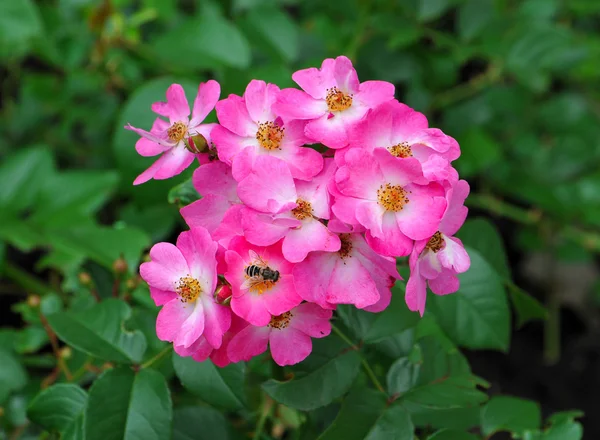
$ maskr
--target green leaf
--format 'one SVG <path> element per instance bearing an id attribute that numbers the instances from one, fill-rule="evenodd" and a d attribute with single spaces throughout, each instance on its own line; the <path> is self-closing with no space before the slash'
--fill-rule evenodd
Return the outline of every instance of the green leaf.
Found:
<path id="1" fill-rule="evenodd" d="M 254 8 L 249 11 L 247 18 L 249 23 L 253 28 L 257 32 L 276 50 L 285 61 L 290 62 L 297 60 L 299 52 L 299 35 L 296 22 L 290 18 L 288 14 L 278 8 L 274 7 L 268 7 Z"/>
<path id="2" fill-rule="evenodd" d="M 420 427 L 430 427 L 438 429 L 467 430 L 479 425 L 480 408 L 476 406 L 461 408 L 439 409 L 435 409 L 412 404 L 408 402 L 404 406 L 410 414 L 414 424 Z"/>
<path id="3" fill-rule="evenodd" d="M 504 288 L 501 281 L 496 273 L 480 254 L 473 249 L 467 248 L 471 261 L 471 267 L 467 272 L 458 275 L 460 282 L 460 288 L 457 293 L 444 296 L 430 295 L 428 299 L 428 308 L 435 316 L 438 322 L 444 331 L 456 344 L 473 349 L 494 349 L 507 350 L 510 342 L 510 313 Z"/>
<path id="4" fill-rule="evenodd" d="M 43 390 L 33 399 L 29 405 L 27 413 L 29 419 L 35 423 L 49 430 L 54 431 L 63 432 L 67 430 L 73 429 L 70 425 L 77 423 L 77 420 L 83 413 L 87 399 L 87 394 L 83 389 L 76 385 L 72 384 L 57 384 Z"/>
<path id="5" fill-rule="evenodd" d="M 48 343 L 48 337 L 46 331 L 40 326 L 29 326 L 18 332 L 14 345 L 15 351 L 21 354 L 28 353 L 32 353 L 36 352 Z"/>
<path id="6" fill-rule="evenodd" d="M 137 373 L 126 367 L 120 367 L 106 372 L 96 380 L 90 389 L 88 403 L 85 415 L 85 440 L 135 440 L 139 439 L 152 440 L 161 440 L 170 438 L 171 434 L 172 412 L 172 404 L 169 390 L 163 375 L 156 371 L 149 369 L 143 369 Z"/>
<path id="7" fill-rule="evenodd" d="M 539 428 L 541 424 L 541 412 L 538 404 L 528 400 L 505 396 L 495 396 L 483 408 L 481 414 L 481 428 L 483 433 L 488 436 L 496 432 L 503 431 L 508 431 L 515 434 L 521 434 L 526 430 L 530 430 Z"/>
<path id="8" fill-rule="evenodd" d="M 356 337 L 363 340 L 367 343 L 375 343 L 384 339 L 392 335 L 400 333 L 407 329 L 415 326 L 419 321 L 419 317 L 418 313 L 412 312 L 408 309 L 404 300 L 404 286 L 397 283 L 392 289 L 392 297 L 390 305 L 383 312 L 375 314 L 361 310 L 348 306 L 340 306 L 338 310 L 342 319 L 347 327 L 353 330 Z"/>
<path id="9" fill-rule="evenodd" d="M 124 301 L 113 299 L 107 299 L 87 310 L 80 312 L 69 311 L 52 314 L 47 317 L 49 324 L 61 340 L 74 347 L 89 354 L 104 360 L 126 363 L 140 362 L 146 349 L 146 341 L 141 331 L 128 332 L 123 328 L 123 324 L 131 315 L 131 309 Z"/>
<path id="10" fill-rule="evenodd" d="M 1 45 L 0 54 L 4 56 L 11 55 L 20 55 L 28 49 L 33 39 L 41 34 L 42 30 L 42 24 L 35 3 L 30 0 L 20 0 L 18 1 L 6 1 L 0 2 L 0 47 Z M 9 46 L 11 51 L 7 52 Z"/>
<path id="11" fill-rule="evenodd" d="M 571 410 L 569 411 L 564 411 L 558 412 L 553 414 L 547 419 L 550 424 L 560 424 L 574 421 L 575 419 L 583 417 L 585 415 L 583 411 L 577 410 Z"/>
<path id="12" fill-rule="evenodd" d="M 478 437 L 473 434 L 461 431 L 445 429 L 435 433 L 426 440 L 478 440 Z"/>
<path id="13" fill-rule="evenodd" d="M 400 405 L 387 406 L 387 397 L 383 394 L 372 389 L 358 389 L 352 391 L 346 398 L 337 417 L 325 432 L 320 436 L 318 440 L 414 440 L 414 428 L 409 415 Z"/>
<path id="14" fill-rule="evenodd" d="M 389 394 L 397 394 L 406 392 L 414 386 L 417 382 L 420 370 L 420 365 L 411 361 L 408 357 L 403 357 L 394 362 L 388 371 L 387 376 L 387 386 Z"/>
<path id="15" fill-rule="evenodd" d="M 0 186 L 2 190 L 0 194 L 0 216 L 4 216 L 9 212 L 15 212 L 29 207 L 35 202 L 41 188 L 46 184 L 46 180 L 52 172 L 53 166 L 52 154 L 44 147 L 35 147 L 19 151 L 3 160 L 0 170 Z M 10 4 L 25 4 L 29 2 L 2 2 L 0 9 L 0 22 L 7 16 L 2 14 L 1 9 Z"/>
<path id="16" fill-rule="evenodd" d="M 468 41 L 479 35 L 486 27 L 494 13 L 494 4 L 493 0 L 468 0 L 458 8 L 457 26 L 459 35 L 463 41 Z"/>
<path id="17" fill-rule="evenodd" d="M 243 408 L 246 404 L 245 387 L 245 367 L 243 363 L 231 364 L 223 368 L 216 367 L 210 360 L 202 362 L 198 362 L 189 357 L 181 357 L 175 354 L 173 356 L 173 363 L 176 374 L 185 388 L 200 397 L 208 403 L 217 407 L 230 410 L 235 410 Z"/>
<path id="18" fill-rule="evenodd" d="M 510 295 L 511 301 L 516 312 L 517 318 L 517 327 L 519 328 L 528 322 L 534 320 L 545 320 L 548 316 L 548 312 L 539 301 L 512 283 L 508 285 L 508 291 Z"/>
<path id="19" fill-rule="evenodd" d="M 221 16 L 212 14 L 202 14 L 201 18 L 190 18 L 169 31 L 161 34 L 154 42 L 154 50 L 162 62 L 183 69 L 199 69 L 214 68 L 214 62 L 239 69 L 245 69 L 250 65 L 251 57 L 250 46 L 246 38 L 236 26 Z"/>
<path id="20" fill-rule="evenodd" d="M 180 207 L 190 204 L 196 200 L 200 199 L 200 196 L 196 190 L 194 186 L 191 178 L 175 186 L 169 191 L 168 196 L 168 203 L 176 205 Z"/>
<path id="21" fill-rule="evenodd" d="M 176 409 L 174 413 L 173 432 L 172 440 L 226 440 L 231 439 L 229 424 L 224 415 L 219 411 L 209 407 L 186 407 Z"/>
<path id="22" fill-rule="evenodd" d="M 577 422 L 568 422 L 554 425 L 548 429 L 540 439 L 541 440 L 581 440 L 583 437 L 583 428 L 581 424 Z"/>
<path id="23" fill-rule="evenodd" d="M 27 374 L 19 362 L 10 352 L 0 349 L 0 404 L 4 402 L 13 391 L 16 391 L 24 387 L 27 383 Z"/>
<path id="24" fill-rule="evenodd" d="M 0 275 L 2 275 L 4 267 L 6 251 L 6 243 L 2 241 L 0 241 Z"/>
<path id="25" fill-rule="evenodd" d="M 431 408 L 458 408 L 478 405 L 487 400 L 487 395 L 475 387 L 481 383 L 479 379 L 471 375 L 458 375 L 445 378 L 442 378 L 435 382 L 413 388 L 401 397 L 401 401 L 404 401 Z"/>
<path id="26" fill-rule="evenodd" d="M 271 379 L 262 384 L 262 388 L 275 400 L 289 407 L 307 411 L 327 405 L 347 392 L 358 374 L 361 358 L 356 351 L 352 350 L 331 359 L 323 365 L 305 376 L 285 382 L 278 381 Z"/>
<path id="27" fill-rule="evenodd" d="M 417 16 L 419 20 L 423 22 L 428 21 L 435 19 L 439 17 L 450 7 L 449 0 L 420 0 L 418 3 L 418 9 Z"/>
<path id="28" fill-rule="evenodd" d="M 467 220 L 460 230 L 457 235 L 462 241 L 464 245 L 477 250 L 500 276 L 507 280 L 511 280 L 511 275 L 508 260 L 501 235 L 494 224 L 489 220 L 482 217 Z"/>
<path id="29" fill-rule="evenodd" d="M 502 150 L 495 138 L 481 128 L 472 128 L 457 138 L 461 147 L 461 158 L 457 166 L 458 170 L 463 178 L 467 178 L 481 173 L 499 161 L 502 155 Z"/>

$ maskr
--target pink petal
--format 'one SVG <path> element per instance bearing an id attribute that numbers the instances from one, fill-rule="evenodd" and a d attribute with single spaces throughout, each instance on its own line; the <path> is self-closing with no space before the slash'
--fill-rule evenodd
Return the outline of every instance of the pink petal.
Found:
<path id="1" fill-rule="evenodd" d="M 151 261 L 141 264 L 140 269 L 140 276 L 152 287 L 166 291 L 174 291 L 177 283 L 181 277 L 185 276 L 190 272 L 186 260 L 180 251 L 173 243 L 156 243 L 150 250 L 150 255 Z"/>
<path id="2" fill-rule="evenodd" d="M 223 246 L 227 246 L 233 237 L 243 235 L 242 222 L 242 216 L 241 211 L 246 208 L 241 204 L 230 206 L 230 209 L 226 212 L 220 225 L 213 231 L 213 238 Z"/>
<path id="3" fill-rule="evenodd" d="M 334 202 L 332 206 L 332 210 L 336 217 L 337 217 L 342 221 L 348 224 L 355 225 L 359 225 L 358 221 L 356 217 L 356 212 L 359 206 L 363 204 L 368 204 L 372 201 L 364 200 L 352 197 L 335 197 Z"/>
<path id="4" fill-rule="evenodd" d="M 349 132 L 349 143 L 350 147 L 361 148 L 371 151 L 375 148 L 387 148 L 393 146 L 392 137 L 392 130 L 393 104 L 398 103 L 395 101 L 390 101 L 374 109 L 369 111 L 365 118 L 353 126 Z"/>
<path id="5" fill-rule="evenodd" d="M 271 315 L 277 316 L 289 311 L 301 303 L 302 299 L 296 291 L 292 275 L 288 274 L 281 274 L 279 279 L 274 287 L 262 294 L 262 298 L 265 306 Z"/>
<path id="6" fill-rule="evenodd" d="M 348 134 L 344 118 L 339 115 L 334 115 L 332 118 L 329 112 L 309 122 L 305 128 L 305 135 L 312 140 L 323 144 L 330 148 L 337 149 L 345 147 L 348 145 Z"/>
<path id="7" fill-rule="evenodd" d="M 263 298 L 267 293 L 261 295 L 247 290 L 241 292 L 238 285 L 237 288 L 233 289 L 234 293 L 230 303 L 232 311 L 237 315 L 253 325 L 258 326 L 265 326 L 270 322 L 271 314 L 267 308 L 265 299 Z"/>
<path id="8" fill-rule="evenodd" d="M 217 280 L 216 267 L 217 262 L 216 259 L 217 243 L 213 241 L 208 231 L 204 228 L 199 227 L 181 233 L 177 240 L 177 246 L 186 260 L 190 271 L 190 275 L 198 280 L 203 288 L 204 294 L 212 295 L 215 289 Z"/>
<path id="9" fill-rule="evenodd" d="M 467 271 L 470 266 L 470 258 L 462 243 L 458 238 L 442 235 L 445 242 L 445 247 L 437 253 L 439 260 L 444 267 L 452 270 L 456 273 L 462 273 Z"/>
<path id="10" fill-rule="evenodd" d="M 273 215 L 261 213 L 257 211 L 247 208 L 243 208 L 241 216 L 243 233 L 248 241 L 253 244 L 261 246 L 268 246 L 274 244 L 286 235 L 290 228 L 288 224 L 277 224 Z"/>
<path id="11" fill-rule="evenodd" d="M 331 198 L 328 189 L 328 185 L 333 179 L 337 168 L 333 159 L 328 158 L 323 161 L 322 157 L 317 151 L 310 149 L 302 149 L 312 151 L 317 154 L 321 159 L 320 164 L 323 170 L 311 180 L 307 182 L 296 181 L 296 189 L 299 198 L 310 202 L 315 216 L 324 219 L 329 219 L 330 215 Z"/>
<path id="12" fill-rule="evenodd" d="M 162 116 L 168 117 L 172 123 L 185 121 L 187 124 L 190 112 L 189 105 L 184 91 L 181 85 L 177 84 L 172 84 L 166 91 L 167 102 L 157 102 L 152 105 L 152 110 L 156 113 Z"/>
<path id="13" fill-rule="evenodd" d="M 405 142 L 409 143 L 411 145 L 416 143 L 416 136 L 428 128 L 428 122 L 426 117 L 422 113 L 418 112 L 406 105 L 395 101 L 391 101 L 381 105 L 388 107 L 391 111 L 393 118 L 393 132 L 394 144 Z"/>
<path id="14" fill-rule="evenodd" d="M 253 121 L 248 113 L 245 102 L 241 97 L 232 94 L 227 98 L 216 103 L 216 110 L 219 121 L 221 125 L 237 135 L 244 137 L 251 137 L 255 136 L 257 129 L 257 125 L 255 121 Z"/>
<path id="15" fill-rule="evenodd" d="M 420 315 L 423 316 L 425 308 L 426 298 L 427 294 L 426 287 L 426 281 L 420 274 L 418 268 L 417 264 L 415 268 L 411 268 L 411 274 L 406 285 L 405 300 L 410 311 L 419 311 Z"/>
<path id="16" fill-rule="evenodd" d="M 299 179 L 309 181 L 323 169 L 323 156 L 317 151 L 311 148 L 305 147 L 296 147 L 290 146 L 281 148 L 287 148 L 279 154 L 274 155 L 286 161 L 294 179 Z"/>
<path id="17" fill-rule="evenodd" d="M 447 196 L 448 204 L 439 228 L 444 234 L 450 236 L 455 234 L 465 221 L 468 212 L 468 208 L 464 206 L 464 202 L 469 193 L 470 189 L 469 185 L 465 180 L 460 180 L 449 190 Z"/>
<path id="18" fill-rule="evenodd" d="M 239 202 L 237 195 L 237 183 L 233 178 L 231 168 L 224 163 L 219 161 L 215 161 L 197 168 L 194 172 L 192 180 L 195 188 L 200 195 L 204 196 L 208 194 L 217 194 L 223 196 L 231 202 Z"/>
<path id="19" fill-rule="evenodd" d="M 190 127 L 194 127 L 200 124 L 215 107 L 220 95 L 221 90 L 219 83 L 213 80 L 210 80 L 199 85 L 198 92 L 194 101 L 191 121 L 189 122 Z"/>
<path id="20" fill-rule="evenodd" d="M 393 214 L 384 210 L 378 203 L 369 201 L 358 205 L 355 213 L 357 221 L 364 227 L 375 237 L 382 239 L 390 232 L 383 229 L 384 220 L 393 218 Z"/>
<path id="21" fill-rule="evenodd" d="M 389 213 L 383 217 L 382 226 L 382 237 L 375 237 L 371 231 L 367 231 L 365 238 L 370 247 L 376 252 L 382 255 L 397 257 L 409 255 L 413 246 L 413 240 L 406 236 L 399 228 L 396 219 Z"/>
<path id="22" fill-rule="evenodd" d="M 231 325 L 231 308 L 221 305 L 215 303 L 212 295 L 202 295 L 200 299 L 203 303 L 205 318 L 205 326 L 203 334 L 207 341 L 213 348 L 218 349 L 221 345 L 223 336 L 230 327 Z"/>
<path id="23" fill-rule="evenodd" d="M 354 94 L 359 92 L 359 80 L 356 71 L 353 66 L 351 61 L 346 56 L 340 56 L 335 59 L 334 74 L 334 78 L 339 89 L 345 93 Z"/>
<path id="24" fill-rule="evenodd" d="M 332 310 L 325 310 L 316 304 L 308 303 L 303 303 L 291 311 L 293 316 L 289 323 L 290 327 L 294 328 L 314 338 L 322 338 L 329 335 L 331 331 L 331 326 Z"/>
<path id="25" fill-rule="evenodd" d="M 161 145 L 155 142 L 148 139 L 142 137 L 137 141 L 135 146 L 136 150 L 141 156 L 148 157 L 155 156 L 171 148 L 171 146 L 167 146 Z"/>
<path id="26" fill-rule="evenodd" d="M 174 351 L 180 356 L 184 357 L 188 357 L 193 356 L 195 360 L 203 361 L 208 357 L 213 350 L 212 346 L 209 345 L 206 340 L 207 339 L 202 336 L 191 345 L 189 347 L 185 347 L 180 345 L 174 345 Z"/>
<path id="27" fill-rule="evenodd" d="M 167 179 L 179 174 L 183 171 L 194 161 L 195 155 L 181 145 L 170 149 L 163 154 L 156 162 L 161 166 L 156 172 L 153 178 L 159 180 Z"/>
<path id="28" fill-rule="evenodd" d="M 448 269 L 444 269 L 437 277 L 428 281 L 429 286 L 433 293 L 440 295 L 445 295 L 449 294 L 454 293 L 459 290 L 460 284 L 455 272 Z"/>
<path id="29" fill-rule="evenodd" d="M 213 194 L 209 194 L 200 199 L 180 209 L 180 213 L 187 224 L 190 228 L 201 227 L 206 228 L 211 235 L 222 223 L 225 215 L 232 205 L 222 196 Z"/>
<path id="30" fill-rule="evenodd" d="M 296 364 L 307 358 L 312 350 L 312 342 L 310 336 L 292 327 L 288 327 L 284 329 L 272 329 L 269 338 L 270 349 L 273 359 L 278 365 L 283 366 Z"/>
<path id="31" fill-rule="evenodd" d="M 395 157 L 385 149 L 377 148 L 373 150 L 373 155 L 379 166 L 386 182 L 392 185 L 399 185 L 404 187 L 410 183 L 423 177 L 422 168 L 420 162 L 414 158 L 397 158 Z"/>
<path id="32" fill-rule="evenodd" d="M 340 259 L 338 254 L 326 252 L 314 252 L 309 255 L 302 262 L 295 265 L 293 269 L 294 283 L 297 293 L 305 300 L 317 304 L 323 308 L 334 309 L 335 305 L 329 303 L 326 299 L 326 294 L 334 268 Z"/>
<path id="33" fill-rule="evenodd" d="M 419 240 L 431 237 L 439 228 L 440 222 L 447 205 L 445 198 L 436 196 L 438 184 L 431 184 L 426 186 L 414 185 L 410 185 L 405 188 L 408 192 L 409 203 L 405 204 L 402 210 L 395 213 L 397 223 L 400 230 L 408 237 L 415 240 Z"/>
<path id="34" fill-rule="evenodd" d="M 252 80 L 247 86 L 243 97 L 246 103 L 247 110 L 252 120 L 256 122 L 265 122 L 274 121 L 276 116 L 271 109 L 272 105 L 276 102 L 277 96 L 280 90 L 278 86 L 274 84 L 267 84 L 263 81 L 259 80 Z"/>
<path id="35" fill-rule="evenodd" d="M 152 298 L 157 306 L 161 306 L 165 304 L 178 297 L 178 295 L 173 291 L 167 291 L 158 289 L 150 286 L 149 288 L 150 294 Z"/>
<path id="36" fill-rule="evenodd" d="M 227 353 L 232 362 L 248 361 L 253 357 L 258 355 L 266 351 L 269 340 L 269 336 L 271 332 L 271 328 L 267 326 L 262 327 L 248 326 L 233 337 L 228 346 Z"/>
<path id="37" fill-rule="evenodd" d="M 142 129 L 131 126 L 131 124 L 127 124 L 124 128 L 128 130 L 134 131 L 137 134 L 143 137 L 164 147 L 167 149 L 175 146 L 176 144 L 169 139 L 165 133 L 154 133 L 146 131 Z"/>
<path id="38" fill-rule="evenodd" d="M 306 92 L 314 98 L 319 99 L 324 99 L 327 93 L 327 89 L 334 87 L 336 84 L 334 76 L 335 64 L 335 60 L 330 58 L 323 60 L 323 62 L 320 69 L 314 68 L 309 68 L 297 71 L 292 75 L 292 79 Z"/>
<path id="39" fill-rule="evenodd" d="M 373 201 L 377 201 L 377 191 L 381 185 L 386 183 L 385 178 L 378 163 L 372 154 L 360 149 L 350 149 L 345 156 L 346 165 L 338 169 L 335 175 L 335 183 L 338 191 L 344 195 Z"/>
<path id="40" fill-rule="evenodd" d="M 156 329 L 157 335 L 160 340 L 167 341 L 179 341 L 180 334 L 185 339 L 183 328 L 185 323 L 192 317 L 192 320 L 199 329 L 201 335 L 203 328 L 203 314 L 200 306 L 200 314 L 195 309 L 196 303 L 186 303 L 181 301 L 177 298 L 164 305 L 157 316 Z M 200 336 L 198 335 L 193 341 L 189 342 L 189 339 L 175 345 L 181 345 L 188 346 Z M 186 329 L 190 329 L 189 323 Z"/>
<path id="41" fill-rule="evenodd" d="M 245 204 L 252 208 L 264 212 L 277 213 L 293 208 L 297 199 L 296 192 L 292 176 L 286 163 L 279 159 L 267 155 L 256 157 L 253 172 L 240 182 L 238 188 L 238 195 Z"/>
<path id="42" fill-rule="evenodd" d="M 293 119 L 311 120 L 317 118 L 326 113 L 328 108 L 325 101 L 313 98 L 308 94 L 300 90 L 294 89 L 282 89 L 278 95 L 277 100 L 273 107 L 275 113 L 286 120 Z"/>
<path id="43" fill-rule="evenodd" d="M 309 252 L 314 251 L 323 251 L 334 252 L 340 250 L 340 241 L 338 236 L 330 232 L 325 225 L 318 221 L 313 219 L 307 219 L 302 222 L 301 228 L 289 230 L 283 241 L 283 254 L 287 260 L 293 263 L 297 263 L 304 260 Z"/>
<path id="44" fill-rule="evenodd" d="M 393 84 L 382 81 L 365 81 L 360 84 L 359 92 L 355 94 L 355 99 L 359 101 L 369 108 L 374 108 L 381 104 L 390 100 L 394 99 L 395 88 Z"/>
<path id="45" fill-rule="evenodd" d="M 255 138 L 240 136 L 230 131 L 226 128 L 222 126 L 216 126 L 211 133 L 212 139 L 216 147 L 218 154 L 220 160 L 229 165 L 231 165 L 233 158 L 247 147 L 252 145 L 257 142 Z"/>
<path id="46" fill-rule="evenodd" d="M 361 309 L 374 304 L 378 301 L 380 297 L 375 284 L 370 274 L 356 257 L 350 256 L 337 264 L 332 274 L 326 299 L 329 303 L 336 304 L 352 304 Z"/>
<path id="47" fill-rule="evenodd" d="M 160 158 L 159 160 L 155 161 L 150 167 L 143 172 L 134 180 L 133 185 L 139 185 L 151 180 L 158 170 L 162 164 L 159 162 Z"/>

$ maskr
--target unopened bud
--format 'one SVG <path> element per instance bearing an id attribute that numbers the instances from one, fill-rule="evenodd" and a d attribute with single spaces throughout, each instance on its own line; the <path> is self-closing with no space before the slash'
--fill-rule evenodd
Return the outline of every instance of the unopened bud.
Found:
<path id="1" fill-rule="evenodd" d="M 127 263 L 123 257 L 121 257 L 113 262 L 113 269 L 115 273 L 119 274 L 123 274 L 127 272 L 128 268 L 128 267 Z"/>
<path id="2" fill-rule="evenodd" d="M 87 286 L 91 285 L 92 281 L 92 279 L 90 275 L 86 272 L 82 272 L 78 274 L 79 281 L 82 285 Z"/>
<path id="3" fill-rule="evenodd" d="M 208 150 L 208 143 L 205 137 L 200 134 L 198 134 L 184 140 L 184 143 L 187 149 L 192 153 L 196 154 L 204 152 Z"/>
<path id="4" fill-rule="evenodd" d="M 60 357 L 64 359 L 70 359 L 72 355 L 72 351 L 70 347 L 66 346 L 64 347 L 62 347 L 59 352 Z"/>
<path id="5" fill-rule="evenodd" d="M 139 277 L 134 277 L 126 280 L 126 286 L 127 290 L 133 290 L 138 286 L 139 282 Z"/>
<path id="6" fill-rule="evenodd" d="M 215 292 L 215 298 L 216 302 L 220 304 L 227 305 L 230 303 L 232 294 L 231 287 L 229 284 L 226 284 L 218 286 Z"/>
<path id="7" fill-rule="evenodd" d="M 41 301 L 40 296 L 36 295 L 29 295 L 27 299 L 27 303 L 30 307 L 35 308 L 39 307 Z"/>
<path id="8" fill-rule="evenodd" d="M 5 412 L 3 407 L 0 407 L 0 417 L 3 417 Z"/>
<path id="9" fill-rule="evenodd" d="M 111 369 L 115 366 L 110 362 L 106 362 L 102 365 L 101 369 L 104 371 L 110 369 Z"/>

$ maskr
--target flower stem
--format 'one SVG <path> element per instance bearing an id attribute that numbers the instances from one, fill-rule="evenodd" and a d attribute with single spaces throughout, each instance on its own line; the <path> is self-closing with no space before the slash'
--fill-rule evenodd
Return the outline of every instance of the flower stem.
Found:
<path id="1" fill-rule="evenodd" d="M 141 364 L 140 368 L 145 369 L 143 368 L 148 368 L 150 367 L 159 361 L 173 350 L 173 345 L 169 344 L 157 354 L 153 357 L 147 361 L 142 364 Z"/>
<path id="2" fill-rule="evenodd" d="M 385 390 L 368 362 L 362 354 L 358 346 L 352 342 L 350 338 L 343 333 L 339 328 L 332 324 L 332 328 L 335 333 L 354 350 L 358 352 L 361 358 L 361 362 L 364 369 L 368 377 L 369 377 L 376 389 L 385 394 L 386 394 Z"/>
<path id="3" fill-rule="evenodd" d="M 254 431 L 253 439 L 258 440 L 261 438 L 264 427 L 267 420 L 271 414 L 273 406 L 273 402 L 268 396 L 264 395 L 264 398 L 258 422 Z"/>

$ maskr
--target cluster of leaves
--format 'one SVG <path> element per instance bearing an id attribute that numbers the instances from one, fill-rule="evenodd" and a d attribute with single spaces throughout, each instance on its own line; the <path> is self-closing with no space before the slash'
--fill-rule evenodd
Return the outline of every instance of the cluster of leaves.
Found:
<path id="1" fill-rule="evenodd" d="M 136 274 L 140 257 L 152 242 L 173 238 L 178 226 L 177 201 L 189 197 L 188 172 L 168 182 L 152 181 L 133 190 L 130 182 L 153 161 L 135 154 L 136 136 L 121 129 L 126 122 L 149 128 L 153 118 L 150 107 L 174 81 L 183 85 L 191 101 L 200 81 L 215 77 L 225 93 L 240 93 L 253 77 L 292 87 L 291 73 L 298 68 L 318 65 L 323 58 L 345 54 L 354 60 L 361 79 L 381 79 L 397 84 L 397 98 L 431 117 L 432 123 L 458 139 L 464 155 L 455 164 L 474 190 L 467 204 L 513 220 L 516 239 L 511 246 L 525 252 L 549 250 L 559 259 L 591 260 L 591 252 L 600 250 L 599 145 L 597 60 L 600 55 L 600 38 L 595 32 L 600 6 L 595 0 L 406 0 L 351 0 L 343 4 L 313 0 L 231 0 L 226 2 L 182 0 L 21 0 L 0 2 L 0 56 L 3 98 L 0 121 L 0 272 L 3 278 L 0 295 L 25 292 L 32 294 L 11 307 L 21 328 L 2 328 L 0 338 L 0 438 L 34 438 L 59 434 L 66 439 L 190 438 L 231 439 L 253 433 L 255 439 L 394 439 L 473 440 L 505 431 L 525 440 L 577 440 L 583 436 L 576 412 L 554 414 L 543 423 L 538 404 L 506 396 L 487 397 L 487 382 L 473 374 L 460 348 L 509 351 L 512 304 L 518 328 L 533 319 L 544 319 L 547 313 L 537 301 L 514 284 L 501 237 L 488 220 L 471 219 L 460 232 L 472 258 L 472 269 L 461 277 L 461 289 L 456 295 L 429 298 L 427 314 L 422 320 L 405 310 L 401 285 L 396 286 L 390 310 L 376 316 L 340 306 L 334 335 L 315 342 L 314 352 L 302 365 L 277 370 L 264 358 L 222 369 L 175 356 L 154 334 L 156 308 Z"/>

